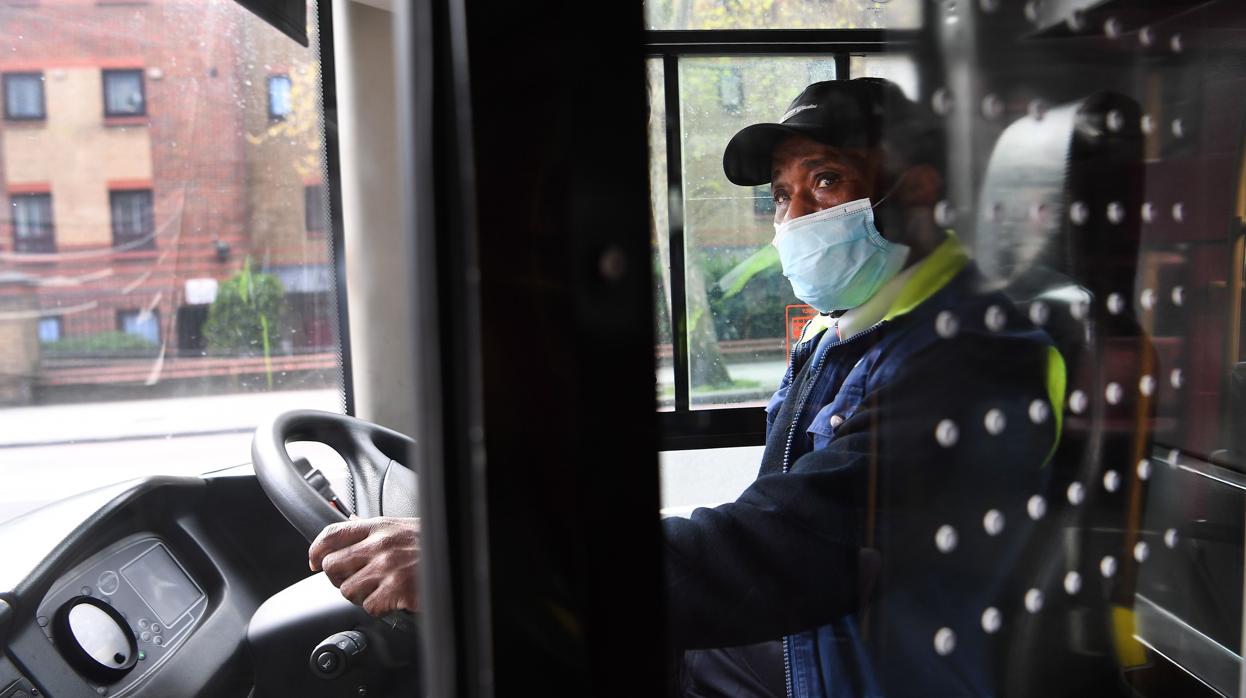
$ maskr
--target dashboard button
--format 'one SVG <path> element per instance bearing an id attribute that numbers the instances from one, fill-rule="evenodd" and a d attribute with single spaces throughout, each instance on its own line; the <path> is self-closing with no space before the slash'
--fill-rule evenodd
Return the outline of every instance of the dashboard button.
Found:
<path id="1" fill-rule="evenodd" d="M 145 618 L 139 618 L 138 624 L 140 629 L 148 629 L 151 623 Z"/>
<path id="2" fill-rule="evenodd" d="M 45 616 L 38 616 L 36 620 L 37 624 L 41 627 L 45 627 L 49 624 L 49 619 Z"/>
<path id="3" fill-rule="evenodd" d="M 141 641 L 146 642 L 150 641 L 152 637 L 151 633 L 148 631 L 142 631 L 140 635 Z"/>
<path id="4" fill-rule="evenodd" d="M 97 587 L 102 595 L 110 596 L 118 590 L 119 584 L 119 580 L 117 574 L 112 571 L 106 571 L 100 575 L 97 581 Z"/>
<path id="5" fill-rule="evenodd" d="M 339 661 L 337 655 L 328 650 L 324 650 L 317 655 L 315 659 L 316 665 L 322 673 L 329 674 L 334 673 L 338 666 Z"/>
<path id="6" fill-rule="evenodd" d="M 154 644 L 158 646 L 162 646 L 164 641 L 163 637 L 159 635 L 155 635 L 152 640 Z"/>
<path id="7" fill-rule="evenodd" d="M 83 586 L 80 591 L 81 594 L 85 596 L 92 596 L 92 591 L 91 587 L 87 586 Z"/>
<path id="8" fill-rule="evenodd" d="M 160 625 L 155 623 L 151 623 L 151 629 L 152 633 L 157 634 L 161 633 L 162 629 Z"/>

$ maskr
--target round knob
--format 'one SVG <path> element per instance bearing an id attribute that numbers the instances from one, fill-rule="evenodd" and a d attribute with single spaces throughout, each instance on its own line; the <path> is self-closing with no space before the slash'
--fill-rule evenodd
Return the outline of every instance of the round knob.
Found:
<path id="1" fill-rule="evenodd" d="M 83 676 L 102 683 L 113 683 L 124 677 L 137 663 L 137 643 L 133 632 L 119 612 L 102 600 L 86 596 L 77 596 L 68 601 L 58 609 L 53 620 L 53 639 L 62 655 Z"/>

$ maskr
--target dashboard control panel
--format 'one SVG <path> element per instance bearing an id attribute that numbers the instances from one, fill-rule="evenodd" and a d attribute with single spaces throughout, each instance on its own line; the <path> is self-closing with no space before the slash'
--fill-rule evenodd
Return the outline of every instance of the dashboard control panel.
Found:
<path id="1" fill-rule="evenodd" d="M 127 694 L 142 678 L 158 668 L 184 642 L 204 616 L 207 608 L 207 595 L 163 540 L 149 535 L 128 538 L 97 555 L 59 580 L 38 608 L 36 622 L 67 662 L 101 693 L 116 696 Z"/>

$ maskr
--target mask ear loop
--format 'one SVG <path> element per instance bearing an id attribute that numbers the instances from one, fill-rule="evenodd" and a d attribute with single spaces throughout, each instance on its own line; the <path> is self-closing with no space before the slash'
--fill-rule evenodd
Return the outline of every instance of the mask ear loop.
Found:
<path id="1" fill-rule="evenodd" d="M 880 205 L 896 191 L 903 182 L 909 171 L 907 168 L 905 170 L 891 187 L 878 201 L 879 202 L 871 204 L 871 209 L 877 208 Z"/>

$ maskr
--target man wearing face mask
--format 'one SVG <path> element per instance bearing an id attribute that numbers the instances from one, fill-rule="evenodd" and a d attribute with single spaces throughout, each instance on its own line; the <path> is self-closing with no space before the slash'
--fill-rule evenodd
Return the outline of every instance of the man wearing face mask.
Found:
<path id="1" fill-rule="evenodd" d="M 944 185 L 940 124 L 889 81 L 864 78 L 811 84 L 793 101 L 779 123 L 753 125 L 737 133 L 727 146 L 723 165 L 729 181 L 747 187 L 769 183 L 776 204 L 774 245 L 796 296 L 819 311 L 793 349 L 789 369 L 767 407 L 767 440 L 757 480 L 734 502 L 663 522 L 671 640 L 681 657 L 678 696 L 955 696 L 1000 694 L 996 616 L 1015 610 L 1011 578 L 1033 523 L 1025 505 L 1045 487 L 1044 465 L 1059 437 L 1065 367 L 1049 338 L 1023 318 L 1003 295 L 989 291 L 958 239 L 935 220 Z"/>

